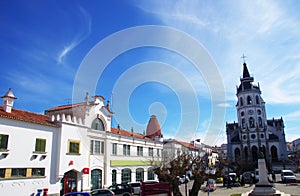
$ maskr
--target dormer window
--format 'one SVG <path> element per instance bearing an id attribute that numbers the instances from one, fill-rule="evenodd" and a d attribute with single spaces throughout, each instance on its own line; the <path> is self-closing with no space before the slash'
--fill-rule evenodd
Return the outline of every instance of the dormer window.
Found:
<path id="1" fill-rule="evenodd" d="M 101 119 L 97 118 L 92 122 L 92 124 L 91 128 L 96 130 L 105 131 L 104 126 L 104 125 Z"/>

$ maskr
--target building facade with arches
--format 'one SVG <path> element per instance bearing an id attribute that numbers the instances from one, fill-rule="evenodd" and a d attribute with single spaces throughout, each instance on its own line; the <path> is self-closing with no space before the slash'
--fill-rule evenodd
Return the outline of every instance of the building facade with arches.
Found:
<path id="1" fill-rule="evenodd" d="M 243 63 L 243 74 L 240 79 L 240 83 L 237 87 L 237 91 L 236 95 L 238 100 L 236 106 L 237 118 L 238 118 L 237 122 L 230 123 L 226 123 L 227 145 L 227 160 L 232 163 L 236 163 L 250 165 L 257 168 L 257 161 L 259 153 L 263 153 L 269 170 L 276 166 L 285 164 L 287 160 L 286 140 L 285 139 L 284 122 L 282 118 L 276 119 L 267 119 L 265 104 L 265 102 L 261 96 L 261 90 L 259 84 L 254 84 L 254 78 L 249 73 L 246 63 Z"/>
<path id="2" fill-rule="evenodd" d="M 161 161 L 163 145 L 161 137 L 154 137 L 132 131 L 122 130 L 119 125 L 116 129 L 111 127 L 111 119 L 114 113 L 111 111 L 109 101 L 104 105 L 105 98 L 101 96 L 94 96 L 92 101 L 87 94 L 84 102 L 59 106 L 46 110 L 44 114 L 38 114 L 13 108 L 13 104 L 16 98 L 10 89 L 3 97 L 3 104 L 0 108 L 0 195 L 16 195 L 21 192 L 25 195 L 35 195 L 47 191 L 48 195 L 62 195 L 68 192 L 79 191 L 87 191 L 107 187 L 115 183 L 132 182 L 143 180 L 158 180 L 153 170 L 156 161 Z"/>

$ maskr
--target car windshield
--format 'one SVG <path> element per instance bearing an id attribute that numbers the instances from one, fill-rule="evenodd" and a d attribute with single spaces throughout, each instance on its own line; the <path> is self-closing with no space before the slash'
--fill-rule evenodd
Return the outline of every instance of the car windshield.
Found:
<path id="1" fill-rule="evenodd" d="M 131 183 L 130 185 L 133 187 L 140 187 L 140 183 Z"/>
<path id="2" fill-rule="evenodd" d="M 292 176 L 295 175 L 291 172 L 284 172 L 283 175 L 286 176 Z"/>

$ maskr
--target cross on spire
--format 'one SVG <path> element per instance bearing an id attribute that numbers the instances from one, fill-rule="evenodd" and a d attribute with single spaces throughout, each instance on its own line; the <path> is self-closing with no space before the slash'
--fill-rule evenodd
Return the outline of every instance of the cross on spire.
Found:
<path id="1" fill-rule="evenodd" d="M 243 55 L 241 58 L 243 58 L 244 63 L 245 63 L 245 59 L 248 57 L 244 55 L 244 52 Z"/>

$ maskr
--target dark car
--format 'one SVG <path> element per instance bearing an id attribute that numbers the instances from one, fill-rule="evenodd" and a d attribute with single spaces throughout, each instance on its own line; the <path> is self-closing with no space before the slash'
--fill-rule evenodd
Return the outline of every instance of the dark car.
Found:
<path id="1" fill-rule="evenodd" d="M 96 189 L 94 190 L 93 190 L 90 192 L 91 196 L 114 196 L 114 192 L 108 189 Z"/>
<path id="2" fill-rule="evenodd" d="M 92 196 L 87 192 L 70 192 L 65 194 L 63 195 L 65 196 Z"/>
<path id="3" fill-rule="evenodd" d="M 116 185 L 112 185 L 107 189 L 109 189 L 114 192 L 115 196 L 132 196 L 134 191 L 133 192 L 133 188 L 128 184 L 114 184 Z"/>
<path id="4" fill-rule="evenodd" d="M 253 183 L 252 180 L 253 180 L 252 177 L 254 174 L 252 172 L 248 171 L 249 172 L 245 172 L 243 173 L 241 178 L 243 178 L 244 182 L 244 183 L 249 184 Z"/>

